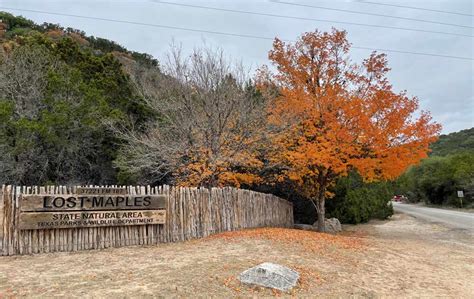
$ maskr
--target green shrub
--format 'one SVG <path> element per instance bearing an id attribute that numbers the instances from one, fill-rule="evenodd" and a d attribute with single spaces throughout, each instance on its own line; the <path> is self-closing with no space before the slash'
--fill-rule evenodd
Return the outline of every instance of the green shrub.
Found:
<path id="1" fill-rule="evenodd" d="M 356 173 L 352 173 L 348 176 L 339 180 L 335 188 L 335 197 L 327 202 L 327 213 L 328 217 L 336 217 L 343 223 L 349 223 L 354 224 L 366 222 L 373 218 L 381 219 L 385 219 L 393 214 L 393 208 L 390 201 L 393 194 L 390 182 L 364 183 L 361 177 Z"/>

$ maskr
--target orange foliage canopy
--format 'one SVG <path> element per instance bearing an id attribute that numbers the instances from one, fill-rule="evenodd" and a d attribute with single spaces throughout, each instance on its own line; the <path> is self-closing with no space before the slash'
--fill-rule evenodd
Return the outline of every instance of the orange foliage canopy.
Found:
<path id="1" fill-rule="evenodd" d="M 189 162 L 176 170 L 177 178 L 176 184 L 180 186 L 219 186 L 217 187 L 231 186 L 240 187 L 241 184 L 257 184 L 263 182 L 261 177 L 245 170 L 251 169 L 257 169 L 261 168 L 262 162 L 256 158 L 256 152 L 252 146 L 253 139 L 248 138 L 244 144 L 248 146 L 238 152 L 230 145 L 222 145 L 219 154 L 212 153 L 212 151 L 205 147 L 193 150 L 188 152 Z M 226 143 L 231 144 L 232 142 L 237 143 L 239 138 L 243 138 L 240 136 L 227 137 Z M 240 172 L 234 169 L 236 164 L 242 169 L 246 169 Z"/>
<path id="2" fill-rule="evenodd" d="M 346 32 L 333 29 L 331 33 L 310 32 L 303 34 L 295 44 L 287 44 L 278 39 L 274 41 L 273 48 L 269 53 L 269 58 L 276 67 L 276 72 L 272 73 L 266 68 L 261 69 L 258 76 L 258 87 L 268 94 L 276 95 L 270 107 L 270 123 L 278 129 L 273 138 L 276 149 L 275 162 L 283 163 L 289 166 L 283 175 L 299 185 L 305 196 L 317 202 L 322 201 L 322 211 L 324 215 L 324 198 L 328 196 L 327 187 L 336 181 L 337 177 L 346 175 L 349 169 L 356 169 L 367 180 L 392 179 L 401 174 L 409 165 L 417 163 L 427 155 L 429 144 L 434 141 L 440 130 L 440 125 L 432 122 L 429 112 L 420 111 L 417 118 L 413 117 L 418 108 L 418 100 L 407 96 L 405 92 L 395 93 L 386 76 L 389 70 L 385 54 L 373 53 L 359 65 L 350 62 L 348 54 L 350 45 L 346 37 Z"/>

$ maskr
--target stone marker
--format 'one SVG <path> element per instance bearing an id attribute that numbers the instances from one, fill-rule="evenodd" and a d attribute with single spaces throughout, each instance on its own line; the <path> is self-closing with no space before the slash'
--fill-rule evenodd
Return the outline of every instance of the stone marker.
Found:
<path id="1" fill-rule="evenodd" d="M 331 218 L 329 219 L 325 219 L 325 225 L 326 233 L 337 233 L 342 231 L 342 227 L 340 221 L 336 218 Z M 313 225 L 303 224 L 294 224 L 294 228 L 297 229 L 305 230 L 310 231 L 318 231 L 317 224 L 317 220 Z"/>
<path id="2" fill-rule="evenodd" d="M 336 218 L 331 218 L 329 219 L 325 219 L 325 224 L 326 232 L 329 233 L 335 233 L 340 232 L 342 231 L 342 227 L 340 221 Z M 317 225 L 317 221 L 316 223 L 313 225 Z"/>
<path id="3" fill-rule="evenodd" d="M 282 291 L 288 291 L 292 289 L 296 284 L 299 278 L 299 273 L 291 269 L 277 264 L 269 263 L 263 263 L 240 273 L 239 280 L 245 284 L 256 285 L 276 289 Z"/>

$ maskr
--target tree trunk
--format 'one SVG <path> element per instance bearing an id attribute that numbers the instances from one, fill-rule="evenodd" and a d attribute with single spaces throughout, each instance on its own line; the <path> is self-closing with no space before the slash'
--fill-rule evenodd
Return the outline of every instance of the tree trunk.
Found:
<path id="1" fill-rule="evenodd" d="M 325 226 L 325 200 L 324 196 L 319 197 L 321 198 L 316 199 L 316 203 L 315 203 L 317 214 L 317 223 L 318 231 L 320 232 L 324 232 L 326 231 Z"/>

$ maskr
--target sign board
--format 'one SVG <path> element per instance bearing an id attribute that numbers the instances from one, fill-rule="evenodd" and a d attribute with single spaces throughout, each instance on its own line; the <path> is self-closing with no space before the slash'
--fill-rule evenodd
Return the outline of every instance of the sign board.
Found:
<path id="1" fill-rule="evenodd" d="M 464 194 L 462 190 L 461 191 L 457 191 L 457 195 L 459 198 L 463 198 L 464 196 Z"/>
<path id="2" fill-rule="evenodd" d="M 76 189 L 76 194 L 47 194 L 21 195 L 19 199 L 20 214 L 19 219 L 19 229 L 41 229 L 115 226 L 161 224 L 165 223 L 167 197 L 163 195 L 138 195 L 127 194 L 126 189 L 118 188 L 89 188 L 81 187 Z"/>

